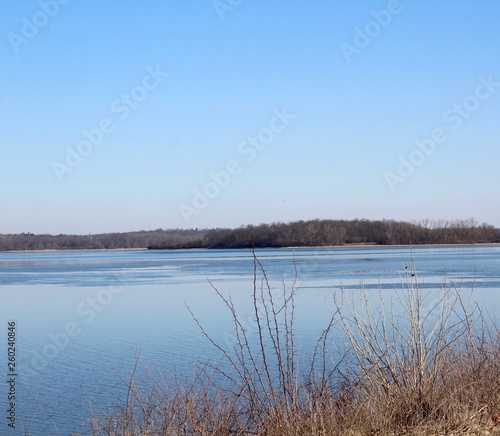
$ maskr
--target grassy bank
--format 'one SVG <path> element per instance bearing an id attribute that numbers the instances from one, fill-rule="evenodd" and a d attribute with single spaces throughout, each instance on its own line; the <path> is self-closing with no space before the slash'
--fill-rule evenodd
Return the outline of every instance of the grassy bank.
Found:
<path id="1" fill-rule="evenodd" d="M 380 291 L 377 298 L 361 284 L 359 292 L 334 291 L 330 301 L 331 318 L 318 339 L 307 366 L 298 365 L 298 335 L 295 329 L 295 297 L 298 290 L 296 282 L 278 288 L 270 283 L 258 259 L 254 256 L 253 307 L 253 325 L 251 329 L 243 322 L 230 299 L 212 287 L 232 316 L 234 345 L 229 347 L 215 341 L 193 315 L 203 335 L 220 353 L 225 365 L 200 364 L 191 375 L 165 375 L 160 381 L 144 368 L 145 378 L 134 371 L 130 379 L 127 401 L 101 413 L 93 411 L 93 435 L 400 435 L 477 435 L 500 434 L 500 346 L 498 329 L 493 320 L 474 303 L 470 294 L 445 281 L 438 295 L 422 290 L 414 264 L 403 272 L 394 285 L 392 300 Z"/>

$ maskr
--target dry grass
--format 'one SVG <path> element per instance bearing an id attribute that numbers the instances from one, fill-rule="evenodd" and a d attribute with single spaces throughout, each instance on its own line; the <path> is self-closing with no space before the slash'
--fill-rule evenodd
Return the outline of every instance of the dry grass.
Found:
<path id="1" fill-rule="evenodd" d="M 239 317 L 231 300 L 211 285 L 231 314 L 236 344 L 232 349 L 217 343 L 205 330 L 194 314 L 193 318 L 206 338 L 221 353 L 225 366 L 200 365 L 191 377 L 171 375 L 160 381 L 146 371 L 146 379 L 139 379 L 134 371 L 129 383 L 129 394 L 126 403 L 112 408 L 103 416 L 94 415 L 92 421 L 93 435 L 353 435 L 475 435 L 500 434 L 500 348 L 498 331 L 456 286 L 443 283 L 440 297 L 422 292 L 414 265 L 403 273 L 392 294 L 393 301 L 380 291 L 376 304 L 363 285 L 357 295 L 343 290 L 334 292 L 330 321 L 318 340 L 308 368 L 298 368 L 296 351 L 295 310 L 296 281 L 289 288 L 284 284 L 278 292 L 273 290 L 262 265 L 254 254 L 253 313 L 256 334 L 252 336 Z M 334 363 L 328 350 L 333 343 L 342 359 Z"/>

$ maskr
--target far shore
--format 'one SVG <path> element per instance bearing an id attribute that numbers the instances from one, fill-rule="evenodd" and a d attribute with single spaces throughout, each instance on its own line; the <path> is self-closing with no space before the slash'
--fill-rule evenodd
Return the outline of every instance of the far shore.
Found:
<path id="1" fill-rule="evenodd" d="M 46 249 L 24 250 L 12 250 L 0 251 L 0 253 L 15 253 L 38 252 L 60 252 L 81 251 L 147 251 L 149 248 L 113 248 L 105 249 L 107 248 L 99 249 L 85 248 L 81 249 L 77 248 L 72 248 L 70 249 Z"/>
<path id="2" fill-rule="evenodd" d="M 500 243 L 454 243 L 432 244 L 394 244 L 390 245 L 371 243 L 358 243 L 338 245 L 304 246 L 263 247 L 256 247 L 256 250 L 270 249 L 274 249 L 278 250 L 283 249 L 321 249 L 344 248 L 355 248 L 378 247 L 384 248 L 399 247 L 441 247 L 452 246 L 456 247 L 463 246 L 500 246 Z M 154 248 L 150 249 L 146 247 L 142 248 L 106 248 L 100 249 L 84 248 L 80 249 L 76 248 L 66 249 L 53 249 L 19 250 L 12 250 L 0 251 L 0 253 L 27 253 L 62 252 L 82 252 L 86 251 L 91 252 L 118 251 L 170 251 L 219 250 L 252 250 L 248 247 L 234 248 L 206 248 L 202 247 L 196 248 Z"/>

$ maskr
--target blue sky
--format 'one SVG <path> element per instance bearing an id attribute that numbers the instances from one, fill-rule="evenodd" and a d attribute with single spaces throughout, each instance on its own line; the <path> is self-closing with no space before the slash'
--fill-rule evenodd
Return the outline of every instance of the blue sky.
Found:
<path id="1" fill-rule="evenodd" d="M 22 0 L 3 1 L 0 19 L 0 233 L 92 233 L 162 228 L 236 227 L 243 224 L 321 218 L 352 218 L 413 220 L 470 218 L 500 226 L 499 194 L 500 178 L 500 62 L 499 1 L 449 1 L 193 0 Z"/>

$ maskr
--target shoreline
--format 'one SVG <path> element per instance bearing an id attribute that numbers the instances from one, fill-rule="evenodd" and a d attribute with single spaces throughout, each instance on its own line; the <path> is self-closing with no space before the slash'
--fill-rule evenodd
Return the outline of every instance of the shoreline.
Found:
<path id="1" fill-rule="evenodd" d="M 74 252 L 89 251 L 147 251 L 149 248 L 117 248 L 101 249 L 85 248 L 81 249 L 75 248 L 71 248 L 69 249 L 46 249 L 24 250 L 10 250 L 0 251 L 0 253 L 18 253 L 41 252 L 71 252 L 76 251 Z"/>
<path id="2" fill-rule="evenodd" d="M 382 248 L 401 247 L 441 247 L 450 246 L 454 247 L 465 246 L 500 246 L 500 243 L 495 242 L 491 243 L 454 243 L 432 244 L 417 244 L 413 245 L 407 244 L 398 244 L 386 245 L 370 243 L 363 244 L 363 243 L 336 245 L 306 246 L 261 247 L 256 247 L 255 250 L 259 250 L 274 249 L 278 250 L 285 249 L 321 249 L 344 248 L 355 248 L 378 247 Z M 47 249 L 25 250 L 10 250 L 0 251 L 0 253 L 24 253 L 77 252 L 86 252 L 123 251 L 168 251 L 209 250 L 253 250 L 249 247 L 223 248 L 206 248 L 202 247 L 196 248 L 146 248 L 110 248 L 98 249 L 86 248 L 80 249 L 76 248 L 66 249 Z"/>

